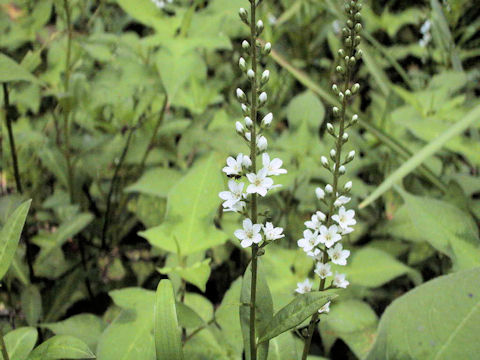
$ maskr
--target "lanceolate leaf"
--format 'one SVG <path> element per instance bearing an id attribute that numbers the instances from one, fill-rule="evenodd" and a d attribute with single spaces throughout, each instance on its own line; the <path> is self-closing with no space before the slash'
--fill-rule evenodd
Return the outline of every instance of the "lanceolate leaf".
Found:
<path id="1" fill-rule="evenodd" d="M 32 327 L 22 327 L 14 330 L 5 335 L 4 339 L 6 346 L 10 359 L 21 360 L 26 360 L 28 356 L 34 347 L 37 341 L 38 333 L 36 329 Z"/>
<path id="2" fill-rule="evenodd" d="M 155 307 L 155 319 L 154 330 L 156 354 L 157 360 L 162 360 L 166 359 L 173 360 L 183 360 L 182 343 L 181 345 L 180 330 L 178 324 L 176 312 L 174 292 L 173 287 L 170 280 L 161 280 L 157 289 Z"/>
<path id="3" fill-rule="evenodd" d="M 0 280 L 5 275 L 15 254 L 28 211 L 30 206 L 31 200 L 28 200 L 20 205 L 7 220 L 5 225 L 0 232 Z"/>
<path id="4" fill-rule="evenodd" d="M 434 279 L 414 289 L 393 302 L 387 309 L 383 315 L 380 322 L 377 341 L 368 356 L 367 360 L 393 360 L 400 359 L 404 360 L 425 359 L 443 360 L 458 359 L 476 359 L 480 351 L 480 343 L 477 338 L 480 331 L 480 267 L 463 271 Z"/>
<path id="5" fill-rule="evenodd" d="M 262 334 L 261 332 L 259 342 L 265 342 L 289 330 L 302 323 L 306 319 L 317 311 L 329 301 L 330 301 L 338 295 L 328 291 L 323 292 L 312 292 L 310 293 L 297 295 L 291 302 L 277 312 L 271 320 L 266 326 Z"/>

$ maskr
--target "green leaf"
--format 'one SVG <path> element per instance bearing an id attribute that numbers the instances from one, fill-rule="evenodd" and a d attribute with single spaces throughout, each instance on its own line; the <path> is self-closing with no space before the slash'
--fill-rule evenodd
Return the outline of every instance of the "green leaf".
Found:
<path id="1" fill-rule="evenodd" d="M 338 269 L 347 274 L 347 278 L 350 283 L 354 285 L 359 285 L 373 288 L 381 286 L 397 277 L 406 274 L 410 275 L 416 284 L 421 283 L 421 275 L 413 269 L 405 265 L 386 252 L 375 248 L 365 247 L 355 252 L 349 264 L 345 267 L 338 266 Z"/>
<path id="2" fill-rule="evenodd" d="M 22 290 L 21 297 L 22 310 L 26 318 L 27 322 L 30 326 L 36 326 L 42 314 L 42 299 L 39 291 L 37 285 L 29 285 Z"/>
<path id="3" fill-rule="evenodd" d="M 157 360 L 169 359 L 174 360 L 183 360 L 183 356 L 180 332 L 177 320 L 174 291 L 170 280 L 161 280 L 157 289 L 155 307 L 155 322 L 154 329 L 156 356 Z"/>
<path id="4" fill-rule="evenodd" d="M 206 284 L 210 275 L 211 269 L 209 265 L 212 259 L 206 259 L 187 267 L 181 267 L 181 266 L 173 268 L 165 267 L 157 270 L 163 274 L 175 273 L 188 282 L 196 286 L 204 293 L 206 289 Z"/>
<path id="5" fill-rule="evenodd" d="M 287 108 L 287 116 L 289 123 L 292 128 L 297 128 L 304 122 L 308 123 L 310 128 L 318 129 L 322 123 L 325 115 L 325 109 L 322 103 L 312 91 L 306 91 L 294 97 L 290 102 Z"/>
<path id="6" fill-rule="evenodd" d="M 176 308 L 178 320 L 179 325 L 187 329 L 197 328 L 205 324 L 204 320 L 197 314 L 195 310 L 183 303 L 176 301 Z"/>
<path id="7" fill-rule="evenodd" d="M 95 356 L 84 342 L 74 337 L 65 335 L 56 335 L 38 346 L 29 356 L 28 360 L 72 359 L 94 359 Z"/>
<path id="8" fill-rule="evenodd" d="M 80 314 L 68 318 L 60 322 L 41 324 L 40 326 L 50 330 L 57 335 L 68 335 L 73 336 L 83 341 L 89 348 L 94 349 L 97 347 L 98 340 L 107 324 L 99 317 L 92 314 Z"/>
<path id="9" fill-rule="evenodd" d="M 400 359 L 404 360 L 425 359 L 445 360 L 456 359 L 475 359 L 480 352 L 480 343 L 477 338 L 480 331 L 480 268 L 477 268 L 439 277 L 424 284 L 412 290 L 396 300 L 389 306 L 383 315 L 380 322 L 377 341 L 368 356 L 367 360 L 389 360 Z"/>
<path id="10" fill-rule="evenodd" d="M 97 350 L 97 360 L 155 360 L 155 349 L 154 340 L 152 334 L 152 327 L 153 323 L 152 318 L 153 303 L 151 308 L 146 309 L 150 315 L 138 313 L 133 310 L 125 310 L 108 326 L 99 339 Z"/>
<path id="11" fill-rule="evenodd" d="M 298 295 L 288 304 L 277 312 L 265 327 L 262 332 L 259 333 L 260 337 L 259 342 L 264 342 L 277 336 L 297 326 L 320 309 L 324 305 L 337 296 L 331 292 L 325 291 L 327 292 L 312 292 Z"/>
<path id="12" fill-rule="evenodd" d="M 32 200 L 28 200 L 21 204 L 9 217 L 0 232 L 0 281 L 7 271 L 14 256 L 28 212 Z"/>
<path id="13" fill-rule="evenodd" d="M 176 184 L 181 177 L 180 173 L 175 170 L 167 168 L 155 168 L 150 170 L 143 174 L 141 178 L 136 182 L 125 189 L 126 192 L 138 192 L 144 194 L 152 195 L 162 197 L 167 197 L 168 193 L 172 187 Z"/>
<path id="14" fill-rule="evenodd" d="M 386 192 L 395 184 L 400 181 L 406 176 L 413 171 L 428 158 L 433 155 L 443 147 L 445 143 L 455 136 L 459 135 L 469 127 L 476 121 L 480 120 L 480 106 L 477 106 L 471 111 L 461 120 L 457 122 L 439 136 L 433 140 L 424 147 L 403 164 L 383 181 L 381 185 L 358 206 L 362 208 L 370 204 Z"/>
<path id="15" fill-rule="evenodd" d="M 22 327 L 14 330 L 6 334 L 4 338 L 5 343 L 9 356 L 11 360 L 26 360 L 28 356 L 34 347 L 37 341 L 38 335 L 36 328 L 30 327 Z"/>
<path id="16" fill-rule="evenodd" d="M 329 352 L 335 340 L 339 338 L 343 340 L 360 360 L 365 358 L 375 342 L 378 319 L 376 314 L 367 303 L 354 299 L 350 299 L 331 304 L 330 311 L 321 321 L 319 326 L 324 345 Z"/>
<path id="17" fill-rule="evenodd" d="M 256 299 L 256 335 L 263 333 L 273 316 L 273 303 L 271 294 L 268 285 L 264 276 L 262 263 L 258 260 L 257 276 Z M 246 360 L 250 360 L 250 325 L 250 306 L 249 306 L 251 298 L 251 280 L 252 276 L 251 269 L 251 265 L 250 263 L 245 272 L 243 277 L 240 301 L 240 321 L 243 337 Z M 266 341 L 261 344 L 260 343 L 257 349 L 258 353 L 258 358 L 262 360 L 266 359 L 268 355 L 268 349 L 269 343 Z"/>
<path id="18" fill-rule="evenodd" d="M 226 234 L 214 226 L 213 219 L 220 202 L 217 194 L 224 188 L 224 182 L 221 173 L 221 163 L 217 154 L 213 154 L 199 161 L 176 185 L 169 193 L 168 198 L 166 219 L 161 225 L 139 233 L 148 240 L 151 244 L 164 250 L 184 256 L 224 243 L 227 239 Z"/>
<path id="19" fill-rule="evenodd" d="M 22 80 L 32 82 L 38 82 L 38 80 L 27 70 L 22 66 L 12 59 L 4 54 L 0 52 L 0 82 L 5 82 L 20 81 Z"/>

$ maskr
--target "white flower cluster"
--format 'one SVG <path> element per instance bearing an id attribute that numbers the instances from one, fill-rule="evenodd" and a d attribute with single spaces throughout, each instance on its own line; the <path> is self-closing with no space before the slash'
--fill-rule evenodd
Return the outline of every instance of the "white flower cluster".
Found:
<path id="1" fill-rule="evenodd" d="M 225 212 L 240 212 L 246 217 L 243 222 L 243 229 L 236 230 L 234 234 L 240 241 L 241 246 L 246 248 L 263 241 L 270 242 L 284 237 L 282 228 L 276 227 L 269 221 L 264 224 L 253 224 L 246 210 L 252 196 L 266 196 L 269 190 L 282 185 L 275 185 L 272 177 L 288 173 L 282 168 L 283 162 L 278 158 L 271 158 L 267 152 L 268 144 L 266 137 L 262 134 L 262 130 L 270 126 L 273 120 L 273 113 L 268 113 L 261 117 L 257 115 L 257 110 L 262 108 L 267 103 L 268 97 L 264 89 L 269 80 L 270 72 L 266 70 L 259 74 L 247 65 L 253 45 L 255 47 L 254 51 L 260 52 L 264 55 L 268 55 L 271 50 L 271 44 L 267 43 L 261 47 L 258 43 L 252 45 L 247 39 L 242 42 L 243 54 L 238 63 L 240 68 L 246 75 L 252 87 L 253 96 L 250 100 L 242 89 L 236 89 L 236 96 L 240 103 L 244 118 L 244 122 L 236 121 L 236 131 L 247 143 L 251 149 L 252 136 L 254 136 L 256 147 L 254 151 L 255 159 L 251 159 L 248 155 L 240 153 L 235 157 L 228 157 L 223 171 L 230 179 L 228 183 L 229 190 L 220 192 L 219 197 L 224 201 L 222 205 Z M 241 18 L 244 22 L 248 22 L 247 11 L 242 8 L 239 12 Z M 260 19 L 256 25 L 257 36 L 263 31 L 263 23 Z M 261 155 L 262 167 L 256 171 L 257 156 Z M 247 185 L 241 181 L 242 177 L 247 180 Z"/>

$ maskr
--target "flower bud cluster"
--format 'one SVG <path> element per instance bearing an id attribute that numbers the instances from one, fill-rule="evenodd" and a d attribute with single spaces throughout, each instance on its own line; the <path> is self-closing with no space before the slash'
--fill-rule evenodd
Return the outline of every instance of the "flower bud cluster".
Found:
<path id="1" fill-rule="evenodd" d="M 358 115 L 353 115 L 350 119 L 346 115 L 346 108 L 354 95 L 358 94 L 361 86 L 357 83 L 351 84 L 351 77 L 357 63 L 362 58 L 362 51 L 358 49 L 361 39 L 359 35 L 362 29 L 360 11 L 362 6 L 358 0 L 346 0 L 344 8 L 348 19 L 345 26 L 342 30 L 343 46 L 338 52 L 340 63 L 336 68 L 343 83 L 342 86 L 333 83 L 332 90 L 338 98 L 340 105 L 332 108 L 333 121 L 326 124 L 327 133 L 334 138 L 334 147 L 329 151 L 328 156 L 321 156 L 320 161 L 322 166 L 332 174 L 332 183 L 325 186 L 316 188 L 315 194 L 325 211 L 315 211 L 310 220 L 305 222 L 306 228 L 301 239 L 297 241 L 298 246 L 304 250 L 307 255 L 315 261 L 315 268 L 314 272 L 320 279 L 320 291 L 330 288 L 346 288 L 349 284 L 344 274 L 336 272 L 333 274 L 332 264 L 343 266 L 347 265 L 347 260 L 350 255 L 350 251 L 343 248 L 342 241 L 343 237 L 354 231 L 353 227 L 356 223 L 354 210 L 346 208 L 351 199 L 348 195 L 352 188 L 352 182 L 348 181 L 341 187 L 340 178 L 347 173 L 346 165 L 354 160 L 356 154 L 353 150 L 342 156 L 343 145 L 348 142 L 349 136 L 346 130 L 358 122 Z M 298 283 L 296 291 L 300 293 L 311 291 L 313 283 L 309 278 L 302 282 Z M 319 310 L 320 313 L 329 311 L 329 302 Z M 331 279 L 330 287 L 325 286 L 327 278 Z"/>
<path id="2" fill-rule="evenodd" d="M 242 88 L 237 88 L 235 95 L 241 106 L 243 117 L 243 122 L 237 121 L 235 125 L 236 131 L 246 142 L 250 150 L 250 156 L 241 153 L 233 157 L 228 157 L 223 172 L 230 178 L 228 184 L 229 190 L 220 192 L 219 196 L 223 201 L 223 210 L 227 212 L 240 212 L 245 218 L 243 222 L 243 228 L 237 230 L 233 233 L 240 241 L 240 245 L 246 249 L 254 244 L 260 245 L 262 251 L 262 247 L 270 242 L 284 237 L 282 227 L 275 227 L 270 221 L 263 224 L 257 224 L 252 221 L 254 210 L 250 217 L 247 207 L 255 201 L 257 196 L 265 197 L 271 189 L 282 185 L 274 185 L 274 177 L 288 172 L 282 168 L 283 162 L 278 158 L 271 158 L 267 152 L 268 142 L 262 131 L 273 123 L 273 115 L 270 111 L 261 116 L 258 110 L 264 107 L 268 101 L 268 96 L 265 89 L 270 77 L 270 70 L 259 71 L 259 59 L 263 56 L 268 56 L 271 50 L 271 44 L 267 42 L 263 46 L 257 39 L 264 29 L 264 23 L 259 19 L 252 30 L 252 37 L 248 40 L 242 40 L 242 47 L 243 53 L 238 62 L 239 67 L 246 77 L 250 84 L 249 97 Z M 247 9 L 241 8 L 238 14 L 244 23 L 250 26 L 249 15 Z M 257 157 L 261 158 L 262 168 L 257 169 Z"/>

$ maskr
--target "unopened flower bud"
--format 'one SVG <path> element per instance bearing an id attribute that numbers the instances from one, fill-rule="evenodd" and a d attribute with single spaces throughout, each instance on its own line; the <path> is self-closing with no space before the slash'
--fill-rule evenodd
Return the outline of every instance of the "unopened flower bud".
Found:
<path id="1" fill-rule="evenodd" d="M 269 70 L 265 70 L 262 74 L 261 79 L 261 83 L 262 85 L 267 83 L 269 80 L 270 75 L 270 71 Z"/>
<path id="2" fill-rule="evenodd" d="M 340 111 L 338 107 L 333 107 L 332 110 L 334 116 L 337 117 L 340 115 Z"/>
<path id="3" fill-rule="evenodd" d="M 361 24 L 362 23 L 359 23 L 355 24 L 355 25 L 354 29 L 356 33 L 360 33 L 361 32 L 363 28 Z"/>
<path id="4" fill-rule="evenodd" d="M 345 164 L 352 161 L 354 159 L 355 155 L 355 151 L 353 150 L 351 151 L 347 154 L 347 155 L 345 159 Z"/>
<path id="5" fill-rule="evenodd" d="M 344 57 L 345 55 L 345 53 L 343 49 L 341 47 L 338 51 L 338 55 L 341 57 Z"/>
<path id="6" fill-rule="evenodd" d="M 243 134 L 244 130 L 244 128 L 242 124 L 238 121 L 236 121 L 236 130 L 239 134 Z"/>
<path id="7" fill-rule="evenodd" d="M 321 160 L 322 166 L 328 169 L 330 169 L 329 163 L 328 159 L 324 156 L 321 156 Z"/>
<path id="8" fill-rule="evenodd" d="M 253 123 L 252 119 L 251 118 L 247 116 L 247 117 L 244 118 L 244 121 L 247 128 L 250 129 L 252 127 Z"/>
<path id="9" fill-rule="evenodd" d="M 358 115 L 356 114 L 354 114 L 351 119 L 350 125 L 353 125 L 357 123 L 358 121 Z"/>
<path id="10" fill-rule="evenodd" d="M 266 56 L 267 55 L 271 52 L 271 44 L 272 43 L 268 42 L 264 44 L 263 51 Z"/>
<path id="11" fill-rule="evenodd" d="M 246 9 L 244 8 L 240 8 L 239 11 L 239 15 L 241 19 L 244 23 L 248 25 L 249 24 L 248 19 L 248 13 Z"/>
<path id="12" fill-rule="evenodd" d="M 252 164 L 252 162 L 249 156 L 248 155 L 244 155 L 242 159 L 242 166 L 246 168 L 249 168 Z"/>
<path id="13" fill-rule="evenodd" d="M 328 184 L 325 187 L 325 192 L 329 194 L 333 193 L 333 189 L 332 185 Z"/>
<path id="14" fill-rule="evenodd" d="M 348 88 L 345 92 L 345 96 L 348 98 L 353 94 L 351 92 Z"/>
<path id="15" fill-rule="evenodd" d="M 358 36 L 355 36 L 354 40 L 354 44 L 355 46 L 360 44 L 361 41 L 361 37 L 357 35 Z"/>
<path id="16" fill-rule="evenodd" d="M 331 149 L 329 154 L 330 154 L 331 159 L 334 160 L 335 160 L 336 155 L 336 151 L 335 149 Z"/>
<path id="17" fill-rule="evenodd" d="M 342 136 L 342 139 L 344 143 L 348 141 L 349 137 L 348 133 L 345 132 Z"/>
<path id="18" fill-rule="evenodd" d="M 357 83 L 356 83 L 352 86 L 351 90 L 353 94 L 355 94 L 359 91 L 360 87 L 361 86 Z"/>
<path id="19" fill-rule="evenodd" d="M 239 68 L 243 71 L 247 70 L 246 69 L 246 62 L 244 58 L 242 57 L 240 57 L 239 62 Z"/>
<path id="20" fill-rule="evenodd" d="M 336 71 L 341 74 L 345 71 L 344 70 L 343 67 L 339 65 L 339 66 L 336 67 Z"/>
<path id="21" fill-rule="evenodd" d="M 247 77 L 250 79 L 254 79 L 255 77 L 255 72 L 251 69 L 250 68 L 247 72 Z"/>
<path id="22" fill-rule="evenodd" d="M 325 195 L 325 194 L 324 190 L 319 187 L 318 186 L 315 190 L 315 192 L 317 199 L 321 200 L 324 199 Z"/>
<path id="23" fill-rule="evenodd" d="M 326 126 L 327 130 L 331 135 L 335 136 L 335 132 L 334 127 L 331 123 L 327 123 Z"/>
<path id="24" fill-rule="evenodd" d="M 352 186 L 352 181 L 348 181 L 344 186 L 344 190 L 348 192 L 349 191 L 351 190 Z"/>
<path id="25" fill-rule="evenodd" d="M 351 66 L 355 65 L 356 61 L 355 57 L 353 56 L 349 58 L 349 65 Z"/>
<path id="26" fill-rule="evenodd" d="M 354 26 L 353 22 L 351 20 L 347 20 L 346 24 L 349 28 L 353 28 Z"/>
<path id="27" fill-rule="evenodd" d="M 257 138 L 257 147 L 259 151 L 262 151 L 266 150 L 268 145 L 267 140 L 264 136 L 259 136 L 261 137 Z"/>
<path id="28" fill-rule="evenodd" d="M 341 165 L 339 168 L 339 174 L 341 175 L 345 174 L 346 170 L 345 166 Z"/>
<path id="29" fill-rule="evenodd" d="M 264 28 L 264 25 L 262 20 L 258 20 L 258 22 L 256 24 L 256 31 L 257 35 L 260 35 L 262 32 Z"/>
<path id="30" fill-rule="evenodd" d="M 241 103 L 245 103 L 247 99 L 245 94 L 242 89 L 238 88 L 236 90 L 236 95 L 238 99 Z"/>
<path id="31" fill-rule="evenodd" d="M 270 126 L 271 123 L 273 119 L 273 114 L 271 113 L 269 113 L 262 119 L 261 124 L 261 125 L 266 127 Z"/>
<path id="32" fill-rule="evenodd" d="M 360 49 L 359 48 L 356 52 L 355 56 L 357 60 L 361 59 L 363 55 L 363 51 Z"/>
<path id="33" fill-rule="evenodd" d="M 268 98 L 267 94 L 266 92 L 262 92 L 259 96 L 260 105 L 262 105 L 266 103 Z"/>
<path id="34" fill-rule="evenodd" d="M 340 102 L 343 102 L 344 96 L 343 92 L 340 92 L 338 95 Z"/>
<path id="35" fill-rule="evenodd" d="M 339 93 L 339 90 L 337 84 L 333 84 L 332 86 L 332 90 L 337 94 Z"/>
<path id="36" fill-rule="evenodd" d="M 249 114 L 249 110 L 247 105 L 245 104 L 241 104 L 242 112 L 244 116 L 247 116 Z"/>
<path id="37" fill-rule="evenodd" d="M 248 51 L 250 49 L 250 45 L 248 41 L 247 40 L 243 40 L 242 44 L 242 48 L 246 51 Z"/>

